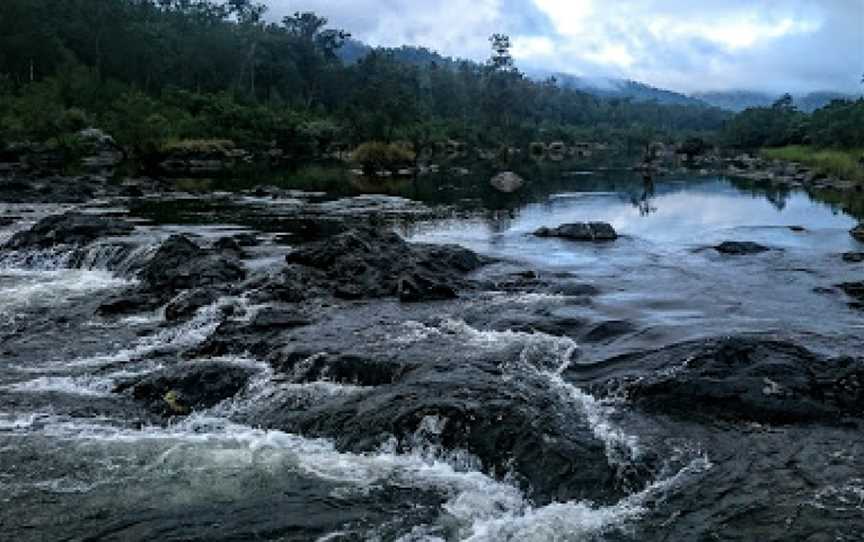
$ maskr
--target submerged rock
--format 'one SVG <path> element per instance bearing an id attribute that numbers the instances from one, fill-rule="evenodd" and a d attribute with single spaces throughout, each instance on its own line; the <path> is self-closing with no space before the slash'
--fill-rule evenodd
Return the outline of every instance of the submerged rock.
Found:
<path id="1" fill-rule="evenodd" d="M 496 175 L 490 179 L 490 185 L 497 190 L 504 193 L 511 193 L 515 192 L 523 187 L 525 183 L 524 179 L 515 173 L 508 171 Z"/>
<path id="2" fill-rule="evenodd" d="M 104 237 L 126 236 L 134 230 L 134 226 L 126 221 L 118 219 L 70 212 L 65 214 L 48 216 L 34 225 L 28 230 L 16 233 L 2 248 L 10 250 L 43 249 L 50 248 L 56 245 L 82 246 Z"/>
<path id="3" fill-rule="evenodd" d="M 827 359 L 793 343 L 775 339 L 740 336 L 688 342 L 654 351 L 623 355 L 600 364 L 598 368 L 572 366 L 566 375 L 573 381 L 586 384 L 602 395 L 624 396 L 633 404 L 648 411 L 692 419 L 716 418 L 728 420 L 781 424 L 808 422 L 840 423 L 843 417 L 864 417 L 864 359 Z"/>
<path id="4" fill-rule="evenodd" d="M 716 251 L 722 254 L 733 255 L 748 255 L 766 252 L 772 250 L 768 247 L 755 242 L 745 241 L 726 241 L 714 247 Z"/>
<path id="5" fill-rule="evenodd" d="M 542 227 L 534 232 L 534 235 L 538 237 L 555 237 L 578 241 L 613 241 L 618 238 L 618 234 L 610 224 L 603 222 L 591 222 L 589 223 L 579 223 L 563 224 L 555 228 Z"/>
<path id="6" fill-rule="evenodd" d="M 864 262 L 864 252 L 846 252 L 842 256 L 843 261 L 849 263 L 860 263 Z"/>
<path id="7" fill-rule="evenodd" d="M 405 302 L 454 298 L 458 288 L 465 285 L 464 275 L 481 267 L 487 261 L 475 253 L 462 247 L 415 244 L 405 242 L 397 233 L 366 227 L 355 228 L 322 241 L 306 245 L 286 256 L 286 263 L 314 269 L 321 288 L 340 298 L 351 299 L 397 296 Z"/>
<path id="8" fill-rule="evenodd" d="M 115 393 L 130 392 L 134 399 L 144 402 L 151 411 L 164 416 L 180 416 L 189 414 L 196 410 L 210 408 L 224 400 L 232 397 L 244 388 L 250 377 L 255 373 L 254 369 L 227 363 L 207 361 L 209 362 L 182 362 L 172 367 L 158 371 L 140 379 L 122 383 L 115 388 Z"/>

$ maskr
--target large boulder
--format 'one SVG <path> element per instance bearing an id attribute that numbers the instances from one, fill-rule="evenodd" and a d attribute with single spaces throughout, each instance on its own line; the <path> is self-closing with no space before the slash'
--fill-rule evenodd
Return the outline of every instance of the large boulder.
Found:
<path id="1" fill-rule="evenodd" d="M 645 481 L 640 467 L 631 471 L 609 463 L 606 446 L 594 434 L 577 407 L 561 403 L 560 394 L 543 375 L 526 371 L 513 378 L 506 378 L 500 356 L 519 356 L 518 350 L 478 359 L 436 360 L 431 354 L 425 362 L 413 352 L 411 361 L 365 359 L 354 355 L 323 354 L 306 357 L 307 353 L 289 352 L 276 354 L 271 364 L 281 372 L 299 376 L 303 381 L 315 380 L 321 375 L 368 388 L 330 400 L 317 400 L 300 408 L 293 402 L 265 405 L 251 419 L 262 426 L 306 435 L 333 438 L 340 449 L 361 453 L 379 449 L 383 445 L 395 446 L 406 452 L 425 446 L 449 450 L 465 450 L 480 461 L 482 471 L 509 478 L 522 485 L 537 504 L 585 498 L 600 503 L 615 502 L 626 494 L 625 486 L 632 482 L 637 488 Z M 439 345 L 443 351 L 454 345 Z"/>
<path id="2" fill-rule="evenodd" d="M 613 241 L 617 239 L 618 235 L 614 228 L 610 224 L 603 222 L 592 222 L 588 223 L 575 223 L 563 224 L 555 228 L 542 227 L 534 232 L 534 235 L 540 237 L 554 237 L 577 241 L 588 241 L 592 242 Z"/>
<path id="3" fill-rule="evenodd" d="M 458 246 L 410 244 L 395 233 L 370 227 L 360 227 L 341 233 L 323 241 L 307 244 L 285 257 L 288 264 L 310 268 L 317 273 L 319 286 L 339 298 L 352 299 L 398 296 L 405 301 L 420 301 L 455 297 L 457 289 L 465 284 L 464 275 L 481 267 L 486 261 L 470 250 Z"/>
<path id="4" fill-rule="evenodd" d="M 512 193 L 517 191 L 523 187 L 525 183 L 524 179 L 515 173 L 514 172 L 507 171 L 498 174 L 491 178 L 490 185 L 498 191 L 506 193 Z"/>
<path id="5" fill-rule="evenodd" d="M 772 338 L 738 336 L 688 342 L 653 351 L 623 355 L 592 367 L 573 365 L 566 373 L 568 379 L 601 395 L 624 397 L 633 404 L 648 411 L 691 419 L 719 418 L 724 420 L 781 424 L 808 422 L 840 422 L 845 417 L 861 417 L 864 413 L 864 359 L 828 359 L 792 343 Z"/>
<path id="6" fill-rule="evenodd" d="M 252 368 L 226 363 L 209 361 L 207 362 L 181 362 L 174 366 L 156 372 L 139 379 L 121 383 L 114 389 L 116 393 L 130 393 L 133 398 L 146 404 L 149 410 L 161 415 L 170 417 L 187 415 L 197 410 L 209 408 L 235 395 L 245 387 L 249 379 L 256 371 Z"/>
<path id="7" fill-rule="evenodd" d="M 49 216 L 43 219 L 27 230 L 16 234 L 2 247 L 9 250 L 44 249 L 58 245 L 77 246 L 87 245 L 100 238 L 126 236 L 134 230 L 134 226 L 130 223 L 120 219 L 71 212 L 65 214 Z"/>
<path id="8" fill-rule="evenodd" d="M 728 255 L 746 255 L 762 253 L 771 250 L 769 247 L 754 242 L 746 241 L 726 241 L 714 247 L 717 252 Z"/>
<path id="9" fill-rule="evenodd" d="M 229 250 L 221 251 L 203 249 L 183 235 L 174 235 L 163 242 L 156 252 L 137 272 L 138 284 L 112 297 L 100 306 L 99 313 L 105 316 L 152 310 L 166 304 L 166 318 L 172 321 L 192 316 L 198 308 L 212 303 L 238 282 L 245 280 L 247 271 L 234 252 Z"/>

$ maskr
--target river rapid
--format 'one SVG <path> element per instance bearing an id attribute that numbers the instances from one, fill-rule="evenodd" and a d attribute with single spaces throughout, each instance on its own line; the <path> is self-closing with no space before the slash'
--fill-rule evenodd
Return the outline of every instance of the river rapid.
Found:
<path id="1" fill-rule="evenodd" d="M 194 197 L 181 220 L 156 219 L 125 200 L 95 201 L 80 206 L 0 204 L 0 245 L 49 216 L 71 211 L 134 225 L 128 235 L 100 236 L 74 247 L 60 245 L 0 251 L 0 540 L 564 541 L 763 540 L 852 541 L 864 530 L 864 443 L 859 403 L 836 399 L 841 391 L 811 395 L 801 378 L 821 383 L 843 364 L 843 391 L 861 395 L 855 372 L 864 340 L 864 314 L 836 285 L 863 279 L 864 264 L 844 262 L 840 254 L 864 249 L 848 232 L 858 220 L 797 191 L 778 198 L 719 178 L 663 180 L 643 189 L 613 181 L 584 187 L 576 177 L 569 188 L 504 211 L 422 213 L 416 204 L 382 197 L 333 203 L 317 195 L 297 226 L 303 195 L 278 199 L 231 195 L 228 215 L 205 214 Z M 460 262 L 470 255 L 437 251 L 433 246 L 458 245 L 482 259 L 445 276 L 459 295 L 407 304 L 389 295 L 327 290 L 334 272 L 295 257 L 300 295 L 287 296 L 286 256 L 316 241 L 326 252 L 331 227 L 347 218 L 374 222 L 423 248 L 410 258 Z M 177 318 L 172 311 L 189 286 L 107 315 L 105 305 L 154 281 L 162 246 L 181 235 L 206 251 L 206 270 L 230 278 Z M 580 221 L 608 221 L 622 237 L 601 245 L 532 236 L 536 228 Z M 724 241 L 756 241 L 771 250 L 732 257 L 712 248 Z M 371 237 L 361 244 L 390 251 L 396 241 Z"/>

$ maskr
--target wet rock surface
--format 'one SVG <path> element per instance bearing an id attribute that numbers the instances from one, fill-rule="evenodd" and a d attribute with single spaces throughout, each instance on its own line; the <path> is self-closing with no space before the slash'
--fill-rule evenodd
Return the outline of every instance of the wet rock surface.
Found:
<path id="1" fill-rule="evenodd" d="M 188 415 L 197 410 L 208 408 L 234 396 L 245 387 L 250 377 L 256 372 L 252 369 L 227 363 L 209 362 L 179 362 L 172 367 L 151 374 L 141 379 L 124 382 L 115 387 L 114 392 L 131 394 L 134 399 L 143 403 L 153 412 L 168 417 Z"/>
<path id="2" fill-rule="evenodd" d="M 864 224 L 860 224 L 854 228 L 850 231 L 850 235 L 855 239 L 860 242 L 864 243 Z"/>
<path id="3" fill-rule="evenodd" d="M 322 273 L 322 285 L 337 297 L 345 299 L 356 299 L 395 296 L 410 302 L 456 298 L 458 288 L 466 285 L 465 275 L 480 268 L 487 260 L 462 247 L 409 244 L 395 233 L 369 227 L 353 229 L 322 241 L 304 246 L 286 256 L 286 262 L 310 268 Z"/>
<path id="4" fill-rule="evenodd" d="M 768 247 L 755 242 L 747 241 L 726 241 L 714 247 L 717 252 L 728 255 L 750 255 L 762 253 L 770 251 L 772 249 Z"/>
<path id="5" fill-rule="evenodd" d="M 847 419 L 857 419 L 864 415 L 862 407 L 864 396 L 864 359 L 827 359 L 792 343 L 780 340 L 740 336 L 681 344 L 649 353 L 642 352 L 605 361 L 595 378 L 593 369 L 580 370 L 576 367 L 568 374 L 582 382 L 587 376 L 593 389 L 603 394 L 624 396 L 634 405 L 647 410 L 694 420 L 713 418 L 739 422 L 757 422 L 771 424 L 788 424 L 809 422 L 842 423 Z"/>
<path id="6" fill-rule="evenodd" d="M 169 319 L 174 320 L 193 314 L 195 310 L 213 301 L 221 294 L 227 293 L 231 286 L 245 279 L 248 273 L 233 250 L 212 251 L 201 248 L 185 236 L 175 235 L 162 242 L 155 254 L 136 273 L 140 283 L 115 296 L 101 306 L 99 312 L 104 315 L 114 315 L 155 309 L 169 302 L 180 292 L 181 296 L 168 305 L 166 315 Z"/>
<path id="7" fill-rule="evenodd" d="M 588 223 L 581 223 L 563 224 L 555 228 L 550 228 L 544 227 L 535 231 L 534 235 L 538 237 L 555 237 L 575 241 L 591 241 L 596 242 L 613 241 L 618 238 L 618 234 L 610 224 L 599 222 L 592 222 Z"/>
<path id="8" fill-rule="evenodd" d="M 116 237 L 128 235 L 134 230 L 134 226 L 123 220 L 83 214 L 74 212 L 46 217 L 28 230 L 16 234 L 1 248 L 9 250 L 43 249 L 53 247 L 57 245 L 82 246 L 104 237 Z"/>

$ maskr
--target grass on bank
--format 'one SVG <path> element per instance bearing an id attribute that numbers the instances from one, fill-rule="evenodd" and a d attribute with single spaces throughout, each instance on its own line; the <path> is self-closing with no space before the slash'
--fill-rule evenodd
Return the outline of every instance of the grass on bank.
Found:
<path id="1" fill-rule="evenodd" d="M 814 147 L 808 146 L 793 145 L 779 148 L 768 148 L 760 150 L 762 157 L 767 159 L 797 162 L 814 169 L 819 173 L 845 180 L 849 180 L 864 184 L 864 166 L 859 162 L 864 156 L 864 150 L 819 149 Z"/>

